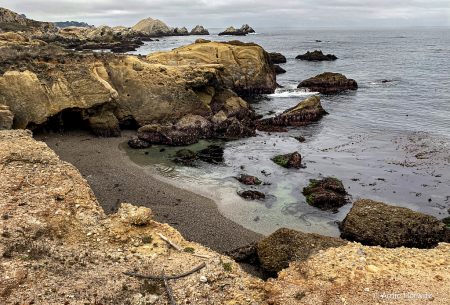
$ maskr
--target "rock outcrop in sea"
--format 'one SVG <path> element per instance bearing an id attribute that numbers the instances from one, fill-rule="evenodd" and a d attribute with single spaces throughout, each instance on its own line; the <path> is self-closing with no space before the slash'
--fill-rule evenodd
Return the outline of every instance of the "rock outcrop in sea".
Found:
<path id="1" fill-rule="evenodd" d="M 223 86 L 234 91 L 239 95 L 264 94 L 268 94 L 273 93 L 276 87 L 276 75 L 267 52 L 258 45 L 251 43 L 243 43 L 239 41 L 231 41 L 227 42 L 220 42 L 198 43 L 185 46 L 166 52 L 158 52 L 147 55 L 147 60 L 151 62 L 158 63 L 168 66 L 180 66 L 197 65 L 208 66 L 216 68 L 218 72 L 218 79 Z"/>
<path id="2" fill-rule="evenodd" d="M 450 229 L 446 227 L 444 223 L 430 215 L 413 211 L 407 208 L 387 205 L 387 204 L 366 199 L 362 199 L 355 202 L 352 208 L 346 217 L 340 224 L 341 237 L 352 241 L 356 241 L 366 245 L 374 246 L 378 245 L 389 248 L 405 247 L 412 248 L 434 248 L 441 242 L 450 242 Z"/>
<path id="3" fill-rule="evenodd" d="M 337 209 L 347 203 L 346 197 L 347 193 L 344 186 L 342 182 L 336 178 L 331 177 L 327 177 L 320 180 L 314 179 L 310 180 L 310 183 L 307 187 L 303 188 L 302 193 L 305 196 L 307 204 L 317 207 L 322 210 L 330 210 L 337 211 Z"/>
<path id="4" fill-rule="evenodd" d="M 348 79 L 343 74 L 329 72 L 325 72 L 314 77 L 303 81 L 296 88 L 306 88 L 313 92 L 318 92 L 328 94 L 346 90 L 356 90 L 358 87 L 357 82 L 353 79 Z"/>
<path id="5" fill-rule="evenodd" d="M 286 57 L 280 53 L 274 52 L 270 52 L 269 55 L 271 59 L 273 64 L 286 63 Z"/>
<path id="6" fill-rule="evenodd" d="M 224 31 L 219 33 L 218 35 L 220 36 L 227 35 L 240 36 L 244 36 L 250 33 L 255 33 L 254 29 L 249 26 L 248 24 L 244 24 L 240 29 L 235 29 L 235 28 L 231 26 Z"/>
<path id="7" fill-rule="evenodd" d="M 316 50 L 313 52 L 306 51 L 308 52 L 302 55 L 298 55 L 297 57 L 294 58 L 298 59 L 310 61 L 329 61 L 339 59 L 334 55 L 330 54 L 324 55 L 320 50 L 318 51 Z"/>
<path id="8" fill-rule="evenodd" d="M 203 28 L 203 26 L 199 25 L 196 26 L 196 27 L 191 30 L 190 35 L 210 35 L 208 30 Z"/>

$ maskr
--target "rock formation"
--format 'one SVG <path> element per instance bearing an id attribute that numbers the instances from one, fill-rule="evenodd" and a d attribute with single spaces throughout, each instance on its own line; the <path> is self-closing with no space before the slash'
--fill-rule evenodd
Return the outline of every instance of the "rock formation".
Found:
<path id="1" fill-rule="evenodd" d="M 275 158 L 270 159 L 275 163 L 286 168 L 298 168 L 302 167 L 301 161 L 302 161 L 301 155 L 297 152 L 293 152 L 295 153 L 290 153 L 273 157 Z"/>
<path id="2" fill-rule="evenodd" d="M 176 36 L 182 36 L 189 35 L 189 34 L 188 30 L 184 27 L 180 28 L 174 28 L 173 31 L 173 35 Z"/>
<path id="3" fill-rule="evenodd" d="M 196 27 L 191 30 L 190 35 L 210 35 L 208 30 L 204 29 L 203 26 L 199 25 L 196 26 Z"/>
<path id="4" fill-rule="evenodd" d="M 320 51 L 315 50 L 314 52 L 308 52 L 302 55 L 299 55 L 295 58 L 298 59 L 310 61 L 329 61 L 338 59 L 335 55 L 329 54 L 325 55 L 319 50 Z"/>
<path id="5" fill-rule="evenodd" d="M 280 74 L 286 73 L 286 70 L 285 70 L 278 65 L 273 65 L 275 71 L 277 75 Z"/>
<path id="6" fill-rule="evenodd" d="M 6 31 L 19 32 L 23 32 L 32 35 L 52 34 L 59 33 L 59 30 L 55 23 L 50 22 L 46 22 L 36 21 L 31 19 L 27 19 L 14 12 L 4 8 L 0 8 L 0 30 Z"/>
<path id="7" fill-rule="evenodd" d="M 269 55 L 271 59 L 273 64 L 286 63 L 286 57 L 280 53 L 274 52 L 270 52 Z"/>
<path id="8" fill-rule="evenodd" d="M 346 197 L 347 193 L 341 181 L 335 178 L 330 177 L 320 180 L 312 179 L 307 187 L 303 188 L 302 194 L 306 197 L 306 202 L 310 205 L 317 207 L 322 210 L 332 210 L 337 211 L 337 207 L 338 208 L 342 206 L 346 203 Z"/>
<path id="9" fill-rule="evenodd" d="M 92 25 L 90 25 L 85 22 L 70 21 L 67 21 L 63 22 L 55 22 L 56 26 L 62 29 L 62 28 L 73 27 L 79 27 L 90 28 L 94 28 L 94 26 Z"/>
<path id="10" fill-rule="evenodd" d="M 226 35 L 240 36 L 244 36 L 250 33 L 254 33 L 255 32 L 248 24 L 244 24 L 240 29 L 236 29 L 233 27 L 232 26 L 228 28 L 224 31 L 218 34 L 219 36 Z"/>
<path id="11" fill-rule="evenodd" d="M 14 116 L 12 112 L 10 111 L 8 106 L 2 105 L 0 103 L 0 130 L 9 130 L 12 128 Z"/>
<path id="12" fill-rule="evenodd" d="M 356 81 L 352 79 L 347 79 L 344 75 L 337 73 L 325 72 L 312 78 L 302 81 L 296 88 L 307 88 L 313 92 L 318 92 L 327 94 L 332 93 L 336 93 L 340 91 L 347 90 L 357 90 L 358 86 Z"/>
<path id="13" fill-rule="evenodd" d="M 133 30 L 141 32 L 149 36 L 158 37 L 162 36 L 171 35 L 173 34 L 173 30 L 169 27 L 163 22 L 157 19 L 148 18 L 140 21 L 134 26 L 132 28 Z"/>
<path id="14" fill-rule="evenodd" d="M 231 41 L 226 43 L 216 42 L 191 44 L 166 52 L 158 52 L 147 55 L 147 59 L 151 62 L 159 63 L 169 66 L 208 65 L 217 69 L 219 77 L 218 78 L 222 85 L 234 91 L 239 95 L 260 94 L 273 93 L 276 86 L 276 75 L 270 62 L 268 54 L 258 45 L 251 43 L 244 43 L 237 41 Z"/>
<path id="15" fill-rule="evenodd" d="M 355 202 L 349 213 L 340 224 L 341 237 L 352 241 L 356 241 L 366 245 L 370 245 L 374 246 L 378 245 L 389 248 L 403 247 L 414 248 L 432 248 L 438 245 L 439 242 L 450 242 L 450 229 L 443 223 L 434 217 L 423 213 L 415 212 L 407 208 L 387 205 L 387 204 L 366 199 L 362 199 Z"/>
<path id="16" fill-rule="evenodd" d="M 317 234 L 310 234 L 285 228 L 281 228 L 262 240 L 257 245 L 257 252 L 260 263 L 263 269 L 270 272 L 276 273 L 289 266 L 289 263 L 293 261 L 305 260 L 312 254 L 320 250 L 324 250 L 333 247 L 337 247 L 347 245 L 348 241 L 333 237 L 330 237 Z"/>
<path id="17" fill-rule="evenodd" d="M 314 95 L 302 101 L 296 106 L 286 110 L 280 115 L 266 119 L 261 120 L 257 123 L 260 130 L 267 126 L 302 126 L 307 124 L 310 122 L 318 121 L 320 119 L 327 113 L 322 107 L 320 101 L 320 96 Z"/>

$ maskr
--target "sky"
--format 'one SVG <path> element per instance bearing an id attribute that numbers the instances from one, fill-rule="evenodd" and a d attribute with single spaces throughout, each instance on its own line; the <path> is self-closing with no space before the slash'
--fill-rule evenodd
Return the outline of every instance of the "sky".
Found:
<path id="1" fill-rule="evenodd" d="M 199 24 L 207 28 L 225 28 L 230 26 L 239 27 L 245 22 L 254 28 L 281 27 L 382 27 L 405 26 L 450 26 L 450 0 L 373 0 L 369 1 L 359 0 L 264 0 L 257 1 L 247 0 L 92 0 L 0 0 L 0 6 L 25 15 L 29 18 L 41 21 L 80 21 L 97 26 L 104 24 L 111 26 L 123 25 L 129 27 L 134 25 L 139 21 L 148 17 L 161 20 L 171 27 L 179 27 L 186 26 L 189 30 Z"/>

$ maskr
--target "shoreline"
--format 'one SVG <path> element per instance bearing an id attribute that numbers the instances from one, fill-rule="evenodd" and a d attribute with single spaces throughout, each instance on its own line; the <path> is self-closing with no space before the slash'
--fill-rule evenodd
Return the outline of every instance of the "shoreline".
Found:
<path id="1" fill-rule="evenodd" d="M 151 208 L 155 216 L 156 221 L 169 224 L 180 232 L 186 240 L 197 242 L 218 252 L 228 251 L 260 240 L 265 236 L 249 230 L 227 218 L 220 212 L 216 203 L 212 200 L 197 194 L 159 180 L 129 159 L 124 151 L 120 150 L 119 144 L 129 137 L 134 135 L 134 131 L 122 130 L 122 136 L 115 138 L 99 138 L 87 131 L 69 131 L 63 134 L 55 133 L 40 133 L 33 135 L 35 139 L 46 143 L 61 159 L 74 165 L 88 182 L 100 205 L 104 210 L 106 214 L 116 213 L 121 204 L 126 202 L 138 206 L 143 206 Z"/>

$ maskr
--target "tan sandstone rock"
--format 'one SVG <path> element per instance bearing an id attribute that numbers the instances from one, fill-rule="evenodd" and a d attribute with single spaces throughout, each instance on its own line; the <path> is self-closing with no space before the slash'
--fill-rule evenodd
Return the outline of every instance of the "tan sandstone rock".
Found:
<path id="1" fill-rule="evenodd" d="M 151 210 L 151 209 L 144 207 L 137 207 L 132 205 L 128 203 L 122 203 L 121 206 L 118 211 L 119 216 L 123 219 L 127 220 L 129 223 L 137 225 L 145 225 L 150 223 L 154 216 Z"/>

